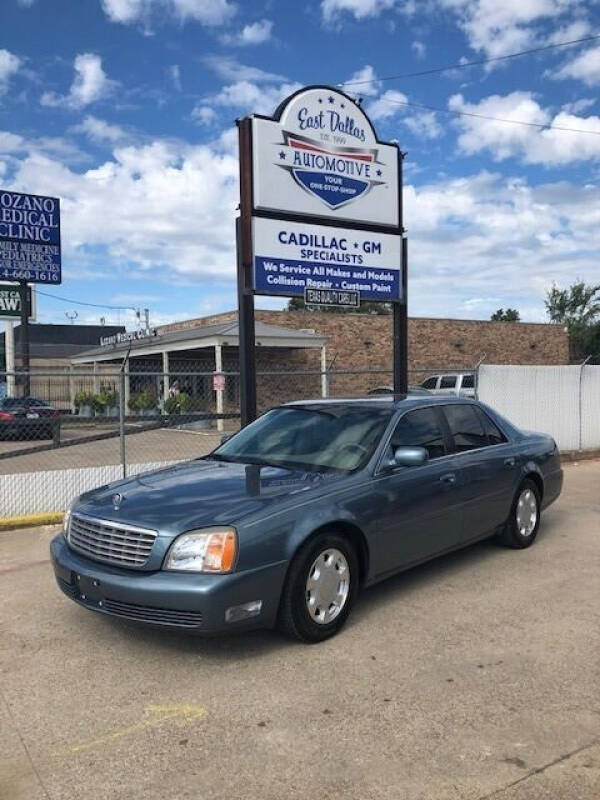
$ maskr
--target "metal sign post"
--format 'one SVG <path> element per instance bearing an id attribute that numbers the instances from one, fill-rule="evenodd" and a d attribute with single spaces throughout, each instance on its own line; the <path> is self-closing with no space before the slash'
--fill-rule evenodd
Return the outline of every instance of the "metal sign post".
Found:
<path id="1" fill-rule="evenodd" d="M 393 309 L 394 392 L 407 392 L 407 305 L 406 246 L 402 215 L 402 154 L 397 144 L 380 141 L 369 119 L 361 107 L 342 91 L 325 86 L 313 86 L 299 90 L 282 102 L 271 118 L 257 115 L 238 121 L 240 170 L 240 215 L 236 222 L 238 280 L 240 383 L 241 418 L 243 427 L 256 417 L 256 371 L 254 341 L 254 294 L 309 297 L 324 305 L 351 305 L 360 300 L 390 303 Z"/>

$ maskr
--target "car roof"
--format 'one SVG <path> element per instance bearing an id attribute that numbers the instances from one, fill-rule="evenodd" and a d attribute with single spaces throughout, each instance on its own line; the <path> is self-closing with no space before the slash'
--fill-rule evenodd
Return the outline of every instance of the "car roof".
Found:
<path id="1" fill-rule="evenodd" d="M 291 406 L 298 407 L 315 408 L 330 405 L 365 408 L 380 409 L 388 405 L 397 410 L 409 409 L 434 405 L 446 405 L 459 403 L 474 404 L 479 405 L 478 401 L 467 397 L 458 397 L 454 395 L 394 395 L 375 395 L 352 397 L 326 398 L 318 398 L 295 401 L 285 404 L 286 408 Z"/>

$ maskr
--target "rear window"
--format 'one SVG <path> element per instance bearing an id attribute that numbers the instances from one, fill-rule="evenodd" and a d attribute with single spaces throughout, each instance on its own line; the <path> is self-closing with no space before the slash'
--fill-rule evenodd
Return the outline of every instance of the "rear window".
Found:
<path id="1" fill-rule="evenodd" d="M 421 383 L 421 387 L 428 389 L 435 389 L 437 384 L 437 376 L 434 376 L 427 379 Z"/>
<path id="2" fill-rule="evenodd" d="M 457 379 L 457 376 L 443 376 L 440 383 L 440 388 L 442 389 L 451 388 L 455 388 Z"/>
<path id="3" fill-rule="evenodd" d="M 474 388 L 474 375 L 464 375 L 462 379 L 462 388 Z"/>
<path id="4" fill-rule="evenodd" d="M 456 452 L 463 452 L 488 446 L 488 439 L 482 424 L 473 406 L 465 404 L 457 404 L 443 407 L 454 443 Z"/>

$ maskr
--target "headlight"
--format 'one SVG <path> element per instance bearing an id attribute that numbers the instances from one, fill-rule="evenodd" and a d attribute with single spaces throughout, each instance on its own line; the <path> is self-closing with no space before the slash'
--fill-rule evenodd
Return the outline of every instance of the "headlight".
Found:
<path id="1" fill-rule="evenodd" d="M 237 537 L 235 529 L 221 527 L 188 532 L 179 536 L 172 544 L 167 554 L 163 568 L 167 570 L 219 573 L 230 572 L 234 565 L 237 553 Z"/>
<path id="2" fill-rule="evenodd" d="M 64 514 L 63 523 L 63 534 L 68 542 L 69 536 L 69 527 L 74 501 L 73 501 L 66 510 Z"/>

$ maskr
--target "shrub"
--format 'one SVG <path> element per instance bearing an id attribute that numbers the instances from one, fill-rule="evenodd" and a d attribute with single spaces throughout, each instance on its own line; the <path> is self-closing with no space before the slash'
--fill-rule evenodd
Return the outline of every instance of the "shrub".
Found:
<path id="1" fill-rule="evenodd" d="M 129 408 L 132 410 L 141 410 L 139 411 L 154 409 L 157 405 L 156 398 L 153 392 L 148 387 L 139 392 L 131 395 L 129 402 Z"/>
<path id="2" fill-rule="evenodd" d="M 93 407 L 95 395 L 91 392 L 83 390 L 79 390 L 75 395 L 74 400 L 75 405 L 78 407 L 86 406 Z"/>

